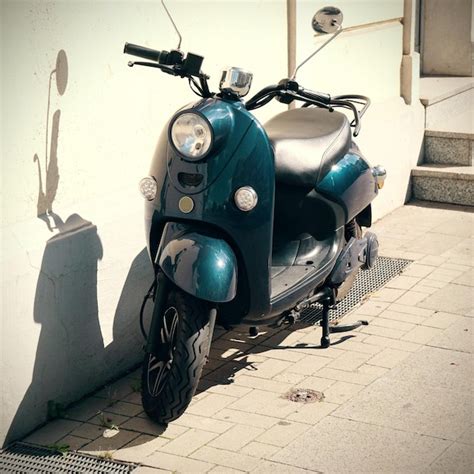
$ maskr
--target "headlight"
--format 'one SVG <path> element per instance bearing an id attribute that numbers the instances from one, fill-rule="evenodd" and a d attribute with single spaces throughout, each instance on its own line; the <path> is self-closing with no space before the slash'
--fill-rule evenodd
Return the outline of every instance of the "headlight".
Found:
<path id="1" fill-rule="evenodd" d="M 204 157 L 210 149 L 212 144 L 212 131 L 210 126 L 206 119 L 195 113 L 183 113 L 176 118 L 171 127 L 171 139 L 174 146 L 178 152 L 188 158 L 198 160 Z"/>

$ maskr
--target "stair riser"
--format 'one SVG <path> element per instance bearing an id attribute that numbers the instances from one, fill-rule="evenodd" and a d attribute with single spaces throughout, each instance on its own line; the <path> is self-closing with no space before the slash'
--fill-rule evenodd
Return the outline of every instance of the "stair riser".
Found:
<path id="1" fill-rule="evenodd" d="M 426 176 L 412 176 L 412 193 L 415 198 L 422 200 L 474 206 L 474 180 L 468 180 L 442 177 L 442 178 Z"/>
<path id="2" fill-rule="evenodd" d="M 459 165 L 471 166 L 473 163 L 473 154 L 474 152 L 473 141 L 468 139 L 452 138 L 429 136 L 425 136 L 424 151 L 425 163 L 444 164 L 452 166 Z"/>
<path id="3" fill-rule="evenodd" d="M 433 104 L 426 107 L 425 124 L 425 128 L 428 130 L 446 130 L 446 124 L 459 123 L 461 116 L 462 118 L 461 123 L 465 120 L 471 120 L 474 101 L 474 89 L 470 89 L 461 93 L 460 93 Z"/>

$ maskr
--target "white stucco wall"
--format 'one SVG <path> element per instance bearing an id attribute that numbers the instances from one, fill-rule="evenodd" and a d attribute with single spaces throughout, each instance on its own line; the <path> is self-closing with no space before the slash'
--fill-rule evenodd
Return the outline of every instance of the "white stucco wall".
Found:
<path id="1" fill-rule="evenodd" d="M 2 403 L 1 440 L 11 427 L 10 438 L 26 432 L 45 419 L 47 400 L 67 403 L 96 388 L 140 360 L 142 340 L 138 330 L 138 308 L 151 281 L 142 222 L 142 202 L 136 182 L 147 173 L 154 145 L 164 123 L 177 108 L 195 99 L 184 81 L 150 69 L 126 67 L 130 58 L 121 53 L 126 41 L 161 49 L 176 48 L 177 38 L 159 3 L 129 1 L 2 2 L 2 192 L 3 196 L 2 239 Z M 286 75 L 286 2 L 222 2 L 170 1 L 168 5 L 183 35 L 182 49 L 205 55 L 203 69 L 211 75 L 213 89 L 217 88 L 220 70 L 231 65 L 246 67 L 255 73 L 254 90 Z M 57 91 L 55 74 L 52 78 L 48 136 L 49 149 L 53 140 L 52 114 L 60 110 L 57 144 L 57 169 L 60 176 L 52 209 L 65 224 L 50 232 L 45 222 L 37 217 L 39 185 L 38 165 L 32 158 L 38 154 L 45 195 L 47 186 L 54 188 L 55 164 L 51 159 L 48 184 L 45 161 L 48 82 L 60 49 L 65 51 L 69 64 L 67 87 L 62 97 Z M 271 107 L 262 113 L 271 116 Z"/>
<path id="2" fill-rule="evenodd" d="M 142 340 L 138 330 L 138 308 L 151 279 L 144 243 L 141 202 L 136 183 L 147 172 L 154 145 L 163 125 L 176 108 L 194 99 L 185 82 L 146 68 L 128 68 L 122 50 L 125 41 L 168 50 L 176 46 L 177 38 L 158 2 L 73 1 L 1 2 L 2 99 L 2 319 L 1 334 L 2 413 L 0 439 L 17 437 L 45 420 L 47 400 L 65 403 L 76 400 L 140 360 Z M 399 96 L 399 72 L 401 57 L 401 26 L 395 26 L 340 37 L 300 72 L 299 78 L 306 87 L 334 93 L 364 93 L 374 98 L 374 104 L 365 117 L 359 143 L 373 164 L 380 163 L 388 167 L 389 179 L 374 208 L 377 217 L 402 204 L 407 190 L 409 173 L 419 149 L 423 122 L 421 105 L 406 106 Z M 216 90 L 220 70 L 230 65 L 244 67 L 255 73 L 252 92 L 287 75 L 286 1 L 171 1 L 167 2 L 183 35 L 182 50 L 205 55 L 204 70 L 212 76 L 212 86 Z M 402 15 L 402 0 L 379 1 L 340 0 L 347 26 Z M 326 1 L 297 1 L 297 56 L 300 61 L 318 44 L 309 25 L 312 16 Z M 47 114 L 49 80 L 58 52 L 64 49 L 68 60 L 67 88 L 62 96 L 58 93 L 56 74 L 52 75 L 49 120 Z M 35 153 L 41 166 L 42 188 L 45 195 L 56 193 L 49 225 L 37 216 L 40 177 Z M 276 103 L 257 112 L 263 121 L 285 107 Z M 57 130 L 51 123 L 57 109 L 60 113 Z M 50 157 L 50 171 L 46 173 L 46 148 Z M 57 163 L 49 149 L 57 147 Z"/>

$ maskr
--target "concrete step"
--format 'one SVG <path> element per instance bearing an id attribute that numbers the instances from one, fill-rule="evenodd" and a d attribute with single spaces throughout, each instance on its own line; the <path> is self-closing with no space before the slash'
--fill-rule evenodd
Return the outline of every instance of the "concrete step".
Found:
<path id="1" fill-rule="evenodd" d="M 474 206 L 474 166 L 449 166 L 437 164 L 427 164 L 427 165 L 415 167 L 412 171 L 412 193 L 415 198 L 422 200 L 464 205 Z"/>
<path id="2" fill-rule="evenodd" d="M 451 131 L 426 130 L 424 144 L 424 162 L 432 164 L 443 164 L 449 166 L 473 166 L 474 144 L 474 133 Z"/>

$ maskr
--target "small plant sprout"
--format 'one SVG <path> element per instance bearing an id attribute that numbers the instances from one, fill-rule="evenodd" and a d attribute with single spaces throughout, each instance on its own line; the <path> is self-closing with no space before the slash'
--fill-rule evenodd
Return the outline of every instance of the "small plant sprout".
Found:
<path id="1" fill-rule="evenodd" d="M 60 454 L 63 456 L 65 456 L 69 451 L 70 450 L 70 446 L 67 444 L 51 444 L 53 445 L 48 445 L 47 447 L 56 453 Z"/>
<path id="2" fill-rule="evenodd" d="M 113 453 L 110 451 L 104 451 L 98 455 L 98 457 L 107 460 L 112 460 L 113 458 Z"/>
<path id="3" fill-rule="evenodd" d="M 99 413 L 99 418 L 101 426 L 102 426 L 109 429 L 114 429 L 118 430 L 118 427 L 113 423 L 113 419 L 107 414 L 101 411 Z"/>

